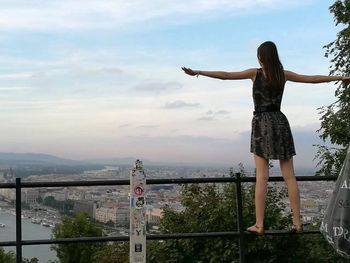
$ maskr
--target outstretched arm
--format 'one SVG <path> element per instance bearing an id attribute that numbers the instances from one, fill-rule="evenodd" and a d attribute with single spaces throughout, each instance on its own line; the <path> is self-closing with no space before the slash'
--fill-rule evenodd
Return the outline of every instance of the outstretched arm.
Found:
<path id="1" fill-rule="evenodd" d="M 285 76 L 286 80 L 293 81 L 293 82 L 312 83 L 321 83 L 335 81 L 343 81 L 347 83 L 349 83 L 350 81 L 350 77 L 342 76 L 335 76 L 315 75 L 302 75 L 295 73 L 294 72 L 285 70 Z"/>
<path id="2" fill-rule="evenodd" d="M 250 79 L 254 79 L 256 75 L 256 69 L 253 69 L 253 68 L 238 72 L 215 71 L 209 71 L 193 70 L 190 68 L 182 67 L 182 70 L 187 74 L 193 76 L 200 76 L 198 75 L 225 80 L 229 80 Z"/>

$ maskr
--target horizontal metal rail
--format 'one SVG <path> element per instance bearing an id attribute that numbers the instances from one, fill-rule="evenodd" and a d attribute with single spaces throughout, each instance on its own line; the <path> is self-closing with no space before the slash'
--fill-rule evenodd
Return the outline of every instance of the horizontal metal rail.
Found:
<path id="1" fill-rule="evenodd" d="M 129 241 L 129 236 L 105 236 L 103 237 L 84 237 L 72 238 L 52 239 L 30 240 L 22 240 L 22 245 L 37 245 L 60 244 L 79 243 L 100 242 Z M 238 231 L 234 231 L 232 232 L 228 231 L 226 232 L 210 232 L 188 233 L 160 234 L 150 234 L 146 236 L 146 240 L 163 240 L 180 239 L 203 238 L 224 238 L 222 237 L 232 238 L 232 237 L 236 238 L 240 235 Z M 287 234 L 296 235 L 287 230 L 272 230 L 270 231 L 265 231 L 264 235 L 274 236 L 283 235 L 289 235 Z M 0 246 L 16 246 L 16 241 L 7 241 L 5 242 L 0 242 Z M 303 232 L 303 234 L 320 234 L 319 230 L 308 230 Z M 246 231 L 243 231 L 245 235 L 254 237 L 256 236 Z"/>
<path id="2" fill-rule="evenodd" d="M 63 181 L 49 182 L 51 181 L 43 182 L 21 182 L 21 188 L 51 187 L 67 187 L 90 186 L 103 186 L 124 185 L 128 185 L 130 184 L 129 180 L 91 180 L 89 181 Z M 180 178 L 158 179 L 147 179 L 146 181 L 147 185 L 178 184 L 205 183 L 237 183 L 238 181 L 235 177 L 218 177 L 204 178 L 198 177 L 200 178 Z M 333 176 L 296 176 L 297 181 L 335 181 L 337 178 Z M 269 182 L 280 182 L 284 181 L 283 177 L 277 176 L 269 176 Z M 241 177 L 239 181 L 241 182 L 255 182 L 257 178 L 253 177 Z M 0 183 L 0 188 L 15 188 L 17 184 L 13 183 Z"/>

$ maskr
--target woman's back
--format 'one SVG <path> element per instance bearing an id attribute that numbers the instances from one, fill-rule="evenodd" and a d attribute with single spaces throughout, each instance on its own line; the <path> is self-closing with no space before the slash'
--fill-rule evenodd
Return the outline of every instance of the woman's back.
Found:
<path id="1" fill-rule="evenodd" d="M 256 77 L 253 86 L 253 98 L 254 102 L 255 110 L 259 110 L 259 108 L 268 107 L 279 109 L 281 104 L 284 88 L 285 87 L 276 88 L 272 87 L 269 83 L 265 77 L 261 68 L 257 70 Z"/>

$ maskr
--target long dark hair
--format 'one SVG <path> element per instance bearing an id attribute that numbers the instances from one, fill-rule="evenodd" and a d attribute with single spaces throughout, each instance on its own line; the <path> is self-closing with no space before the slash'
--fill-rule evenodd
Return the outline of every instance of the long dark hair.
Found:
<path id="1" fill-rule="evenodd" d="M 259 60 L 262 64 L 263 70 L 267 79 L 267 80 L 272 87 L 277 89 L 285 87 L 284 86 L 285 82 L 285 78 L 283 66 L 279 58 L 277 48 L 275 44 L 271 41 L 266 41 L 259 46 L 257 50 L 257 55 Z"/>

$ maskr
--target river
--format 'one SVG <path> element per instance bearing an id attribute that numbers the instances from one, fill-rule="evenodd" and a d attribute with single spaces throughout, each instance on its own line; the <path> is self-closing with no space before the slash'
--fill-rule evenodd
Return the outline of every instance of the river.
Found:
<path id="1" fill-rule="evenodd" d="M 43 226 L 39 224 L 33 224 L 29 218 L 22 219 L 22 240 L 45 239 L 51 239 L 51 228 Z M 50 251 L 50 245 L 36 245 L 34 246 L 23 246 L 23 257 L 30 258 L 37 257 L 40 263 L 46 263 L 50 260 L 57 260 L 55 251 Z M 0 241 L 15 241 L 16 233 L 16 225 L 15 216 L 11 214 L 3 212 L 0 212 L 0 223 L 5 224 L 5 228 L 0 228 Z M 15 251 L 15 247 L 4 247 L 5 251 L 11 250 Z"/>

